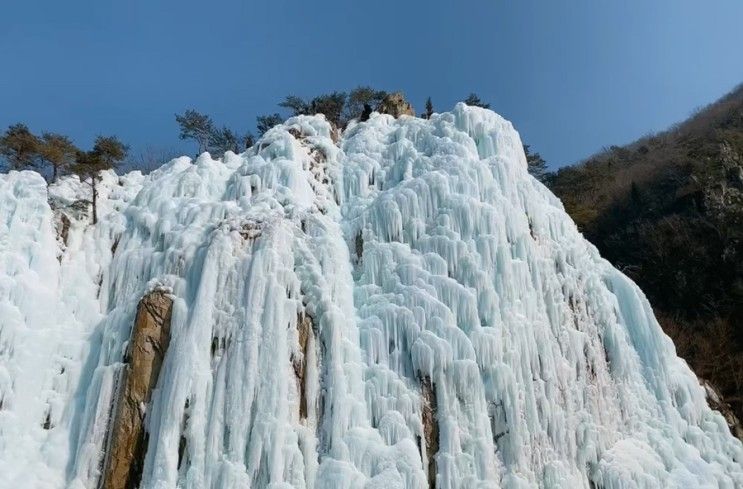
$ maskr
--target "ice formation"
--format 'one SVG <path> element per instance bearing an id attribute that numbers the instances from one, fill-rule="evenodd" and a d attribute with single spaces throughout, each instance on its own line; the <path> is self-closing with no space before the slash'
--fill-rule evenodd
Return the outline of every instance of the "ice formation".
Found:
<path id="1" fill-rule="evenodd" d="M 0 488 L 95 488 L 105 470 L 111 423 L 138 303 L 149 291 L 164 291 L 172 300 L 169 346 L 150 401 L 139 403 L 148 439 L 140 474 L 141 488 L 607 488 L 743 488 L 743 446 L 731 436 L 721 415 L 708 408 L 702 387 L 659 327 L 642 292 L 584 240 L 553 194 L 528 175 L 520 138 L 511 124 L 492 112 L 459 104 L 452 112 L 434 115 L 430 120 L 374 114 L 369 121 L 350 125 L 338 140 L 323 116 L 293 118 L 270 131 L 243 155 L 175 159 L 150 175 L 103 173 L 97 226 L 89 223 L 86 188 L 73 176 L 49 187 L 36 172 L 0 174 Z"/>

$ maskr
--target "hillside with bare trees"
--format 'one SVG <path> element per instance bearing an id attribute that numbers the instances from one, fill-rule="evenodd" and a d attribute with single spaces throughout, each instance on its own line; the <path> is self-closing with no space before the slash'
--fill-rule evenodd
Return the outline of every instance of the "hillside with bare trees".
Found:
<path id="1" fill-rule="evenodd" d="M 679 354 L 686 359 L 699 376 L 710 381 L 720 390 L 739 418 L 743 417 L 743 89 L 743 84 L 717 102 L 697 111 L 687 120 L 662 133 L 647 136 L 625 147 L 613 146 L 575 166 L 564 168 L 550 178 L 550 185 L 587 238 L 593 242 L 607 259 L 637 282 L 648 296 L 664 329 L 675 341 Z"/>

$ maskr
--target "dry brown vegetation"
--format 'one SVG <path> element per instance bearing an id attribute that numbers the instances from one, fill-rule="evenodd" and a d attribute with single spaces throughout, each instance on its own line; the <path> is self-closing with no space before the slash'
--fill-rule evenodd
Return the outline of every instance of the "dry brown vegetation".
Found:
<path id="1" fill-rule="evenodd" d="M 739 417 L 743 418 L 743 205 L 743 84 L 715 103 L 697 111 L 686 121 L 662 133 L 647 136 L 625 147 L 611 147 L 575 166 L 562 169 L 547 181 L 582 231 L 613 264 L 633 278 L 647 294 L 666 331 L 675 341 L 679 352 L 699 375 L 717 386 Z"/>

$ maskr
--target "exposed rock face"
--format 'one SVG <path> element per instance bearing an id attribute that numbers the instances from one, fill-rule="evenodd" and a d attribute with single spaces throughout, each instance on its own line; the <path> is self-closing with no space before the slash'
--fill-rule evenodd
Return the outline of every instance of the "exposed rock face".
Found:
<path id="1" fill-rule="evenodd" d="M 310 342 L 310 338 L 313 334 L 313 325 L 311 317 L 305 313 L 300 313 L 297 319 L 297 323 L 299 346 L 302 356 L 301 358 L 292 358 L 293 367 L 296 376 L 300 394 L 300 400 L 299 413 L 302 420 L 306 419 L 308 414 L 306 383 L 306 378 L 308 355 L 308 349 Z"/>
<path id="2" fill-rule="evenodd" d="M 403 115 L 415 116 L 415 111 L 409 102 L 407 102 L 401 92 L 397 92 L 386 95 L 377 108 L 377 112 L 384 114 L 389 114 L 397 118 Z"/>
<path id="3" fill-rule="evenodd" d="M 68 240 L 69 232 L 73 220 L 78 221 L 86 219 L 88 211 L 88 202 L 83 200 L 76 200 L 69 204 L 53 198 L 49 198 L 49 205 L 54 210 L 55 216 L 55 226 L 57 230 L 58 239 L 66 248 Z"/>
<path id="4" fill-rule="evenodd" d="M 59 233 L 59 237 L 62 242 L 65 246 L 67 245 L 69 230 L 71 223 L 69 219 L 65 214 L 61 214 L 60 220 Z"/>
<path id="5" fill-rule="evenodd" d="M 701 383 L 705 390 L 707 395 L 707 400 L 711 408 L 720 412 L 725 419 L 732 434 L 743 441 L 743 423 L 739 420 L 731 406 L 726 402 L 720 392 L 710 383 L 705 380 L 701 380 Z"/>
<path id="6" fill-rule="evenodd" d="M 425 444 L 425 455 L 423 449 L 421 455 L 428 459 L 428 468 L 427 473 L 428 485 L 430 489 L 435 489 L 436 485 L 436 478 L 437 470 L 435 457 L 439 449 L 439 428 L 437 416 L 437 398 L 434 385 L 431 380 L 427 375 L 421 381 L 422 409 L 422 416 L 423 432 Z"/>
<path id="7" fill-rule="evenodd" d="M 144 421 L 147 407 L 150 401 L 152 392 L 156 384 L 169 343 L 172 308 L 172 300 L 164 291 L 156 290 L 143 297 L 139 304 L 127 354 L 126 364 L 120 381 L 117 398 L 114 405 L 113 426 L 111 430 L 105 461 L 102 489 L 132 489 L 138 486 L 141 478 L 143 461 L 147 450 L 148 438 Z"/>

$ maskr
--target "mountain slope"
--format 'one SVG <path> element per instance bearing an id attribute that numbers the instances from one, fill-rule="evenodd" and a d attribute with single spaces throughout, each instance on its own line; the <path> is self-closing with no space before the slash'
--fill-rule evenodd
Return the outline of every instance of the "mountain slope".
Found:
<path id="1" fill-rule="evenodd" d="M 70 178 L 47 190 L 40 176 L 29 171 L 0 176 L 0 307 L 3 311 L 0 335 L 0 487 L 93 487 L 102 479 L 107 487 L 367 487 L 553 487 L 576 488 L 734 487 L 743 484 L 743 446 L 729 434 L 723 418 L 707 406 L 704 391 L 659 327 L 642 292 L 584 240 L 553 194 L 528 175 L 521 140 L 508 122 L 489 111 L 460 105 L 429 120 L 375 114 L 366 122 L 349 126 L 338 142 L 324 117 L 296 117 L 273 129 L 246 154 L 175 160 L 147 176 L 104 174 L 98 225 L 89 225 L 79 183 Z"/>
<path id="2" fill-rule="evenodd" d="M 743 420 L 743 90 L 741 86 L 714 104 L 699 111 L 687 121 L 661 134 L 644 138 L 626 147 L 613 147 L 579 165 L 561 170 L 551 183 L 551 187 L 581 229 L 606 258 L 636 281 L 648 295 L 666 331 L 673 337 L 681 355 L 688 360 L 697 374 L 713 382 L 736 411 L 739 418 Z"/>

